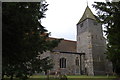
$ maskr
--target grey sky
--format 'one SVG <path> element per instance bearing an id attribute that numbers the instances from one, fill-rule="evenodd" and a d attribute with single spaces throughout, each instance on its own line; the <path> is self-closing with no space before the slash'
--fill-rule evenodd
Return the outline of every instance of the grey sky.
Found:
<path id="1" fill-rule="evenodd" d="M 83 14 L 84 11 L 87 5 L 87 1 L 88 1 L 88 5 L 91 9 L 94 14 L 96 13 L 94 7 L 93 9 L 92 5 L 94 2 L 95 1 L 103 1 L 101 0 L 46 0 L 49 5 L 48 7 L 48 11 L 46 13 L 46 18 L 42 20 L 43 27 L 44 25 L 48 31 L 51 32 L 51 37 L 60 38 L 62 38 L 70 40 L 76 40 L 76 25 L 77 23 L 80 19 Z M 102 0 L 104 1 L 106 0 Z"/>

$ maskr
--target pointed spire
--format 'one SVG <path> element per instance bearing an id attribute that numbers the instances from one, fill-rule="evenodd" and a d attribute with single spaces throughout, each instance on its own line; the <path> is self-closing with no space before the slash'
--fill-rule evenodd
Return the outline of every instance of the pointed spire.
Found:
<path id="1" fill-rule="evenodd" d="M 79 23 L 83 21 L 85 21 L 83 20 L 90 18 L 88 19 L 92 19 L 96 20 L 96 19 L 90 8 L 88 6 L 87 4 L 87 6 L 84 13 L 82 17 L 79 21 L 78 23 Z"/>

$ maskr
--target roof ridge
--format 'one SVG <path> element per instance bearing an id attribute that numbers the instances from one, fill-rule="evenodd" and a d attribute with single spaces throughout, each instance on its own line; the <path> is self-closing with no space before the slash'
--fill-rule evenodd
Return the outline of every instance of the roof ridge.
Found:
<path id="1" fill-rule="evenodd" d="M 64 39 L 64 41 L 75 42 L 77 41 L 69 40 Z"/>
<path id="2" fill-rule="evenodd" d="M 59 38 L 49 37 L 49 39 L 63 39 L 64 41 L 75 42 L 77 41 L 72 40 L 68 40 L 63 38 Z"/>

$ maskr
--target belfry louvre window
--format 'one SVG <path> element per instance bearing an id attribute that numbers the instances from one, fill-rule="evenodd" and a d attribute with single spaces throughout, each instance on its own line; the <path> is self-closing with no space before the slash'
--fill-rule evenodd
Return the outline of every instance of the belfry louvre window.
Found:
<path id="1" fill-rule="evenodd" d="M 66 59 L 65 58 L 61 58 L 60 61 L 60 68 L 66 68 Z"/>

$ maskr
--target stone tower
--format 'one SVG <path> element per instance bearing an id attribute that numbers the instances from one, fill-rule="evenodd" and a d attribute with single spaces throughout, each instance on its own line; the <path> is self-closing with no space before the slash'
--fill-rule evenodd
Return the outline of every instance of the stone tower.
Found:
<path id="1" fill-rule="evenodd" d="M 88 6 L 87 6 L 84 13 L 82 17 L 77 24 L 77 52 L 80 53 L 84 53 L 86 54 L 82 56 L 81 61 L 82 64 L 81 69 L 82 74 L 93 75 L 105 75 L 106 72 L 105 65 L 106 58 L 104 53 L 105 53 L 106 46 L 105 39 L 103 36 L 102 27 L 101 23 L 99 23 L 96 21 L 97 19 L 92 12 Z"/>

